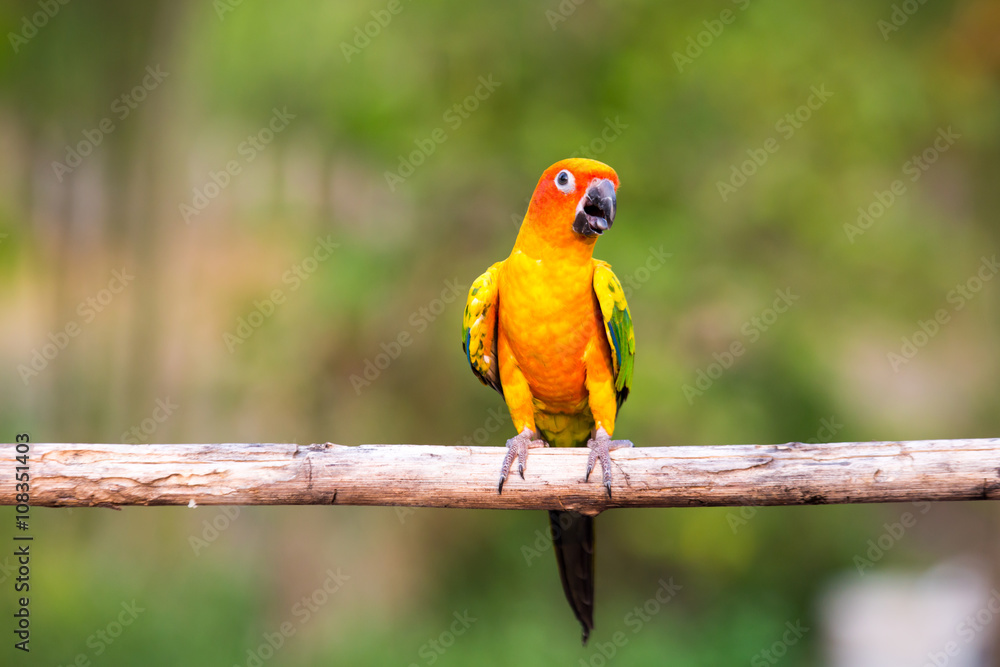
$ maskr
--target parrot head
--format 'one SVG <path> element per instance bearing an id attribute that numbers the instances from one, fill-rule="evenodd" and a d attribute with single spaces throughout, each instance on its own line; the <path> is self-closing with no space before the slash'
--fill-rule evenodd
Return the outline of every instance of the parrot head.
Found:
<path id="1" fill-rule="evenodd" d="M 557 162 L 544 171 L 533 194 L 525 220 L 525 224 L 531 226 L 535 233 L 561 245 L 567 243 L 581 243 L 592 246 L 598 237 L 610 228 L 616 215 L 616 191 L 619 185 L 618 175 L 610 166 L 594 160 L 579 158 L 571 158 Z"/>

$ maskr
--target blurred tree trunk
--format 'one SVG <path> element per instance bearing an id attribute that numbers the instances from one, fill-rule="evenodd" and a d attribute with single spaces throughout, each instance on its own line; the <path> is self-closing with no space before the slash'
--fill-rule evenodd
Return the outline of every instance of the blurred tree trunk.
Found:
<path id="1" fill-rule="evenodd" d="M 157 251 L 163 225 L 175 223 L 176 203 L 167 201 L 176 179 L 176 156 L 168 154 L 173 144 L 162 137 L 177 132 L 171 106 L 186 94 L 183 82 L 169 77 L 121 120 L 111 110 L 112 102 L 142 82 L 147 65 L 171 71 L 180 29 L 193 6 L 190 2 L 108 0 L 100 2 L 60 6 L 59 13 L 11 58 L 11 81 L 21 114 L 19 118 L 31 159 L 25 162 L 24 212 L 43 239 L 51 240 L 39 250 L 53 283 L 52 308 L 47 310 L 45 330 L 55 332 L 77 316 L 78 301 L 103 287 L 112 269 L 127 267 L 137 278 L 101 318 L 115 318 L 118 324 L 98 355 L 102 363 L 74 366 L 68 357 L 52 361 L 38 381 L 39 408 L 52 437 L 73 438 L 95 426 L 101 434 L 118 434 L 127 427 L 124 417 L 150 401 L 156 379 L 153 372 L 160 342 L 157 315 L 161 269 Z M 107 116 L 115 126 L 83 162 L 59 180 L 52 168 L 52 160 L 65 161 L 67 146 L 75 146 Z M 28 16 L 37 10 L 37 2 L 19 2 L 14 14 Z M 95 203 L 103 217 L 85 216 Z M 93 257 L 93 251 L 106 249 L 107 256 Z M 64 59 L 67 52 L 80 54 L 79 58 Z M 95 366 L 109 372 L 94 375 Z"/>

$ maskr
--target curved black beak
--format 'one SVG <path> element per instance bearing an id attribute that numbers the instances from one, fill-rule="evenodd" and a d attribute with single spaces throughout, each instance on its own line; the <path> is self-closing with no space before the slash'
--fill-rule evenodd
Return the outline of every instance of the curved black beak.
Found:
<path id="1" fill-rule="evenodd" d="M 609 179 L 595 179 L 589 185 L 584 196 L 579 202 L 573 224 L 573 229 L 576 233 L 586 236 L 598 236 L 610 228 L 613 223 L 616 212 L 616 196 L 614 184 Z"/>

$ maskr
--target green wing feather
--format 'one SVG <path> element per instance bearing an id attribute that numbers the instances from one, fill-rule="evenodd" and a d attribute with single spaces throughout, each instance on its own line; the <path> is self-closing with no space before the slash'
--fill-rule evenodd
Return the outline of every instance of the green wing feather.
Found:
<path id="1" fill-rule="evenodd" d="M 502 395 L 503 391 L 500 380 L 497 350 L 498 342 L 497 330 L 498 322 L 497 314 L 499 299 L 499 271 L 502 261 L 492 265 L 487 271 L 477 278 L 470 288 L 463 319 L 462 346 L 472 369 L 481 382 L 492 387 Z"/>
<path id="2" fill-rule="evenodd" d="M 605 330 L 612 353 L 612 359 L 618 407 L 622 406 L 630 391 L 634 364 L 635 344 L 633 325 L 622 285 L 607 263 L 595 260 L 594 290 L 599 302 L 605 326 Z"/>

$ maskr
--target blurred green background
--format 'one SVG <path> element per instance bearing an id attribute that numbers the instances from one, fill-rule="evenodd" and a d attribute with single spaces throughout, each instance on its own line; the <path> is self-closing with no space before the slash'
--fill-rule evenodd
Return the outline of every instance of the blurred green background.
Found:
<path id="1" fill-rule="evenodd" d="M 508 253 L 535 182 L 546 166 L 573 153 L 607 161 L 620 175 L 619 217 L 596 249 L 628 286 L 639 357 L 632 391 L 617 433 L 647 446 L 999 436 L 998 289 L 990 263 L 1000 240 L 1000 6 L 989 0 L 919 3 L 672 2 L 383 2 L 17 2 L 0 11 L 0 300 L 0 441 L 28 431 L 33 441 L 503 444 L 513 427 L 492 419 L 502 400 L 473 377 L 458 346 L 463 293 L 479 272 Z M 597 631 L 583 649 L 548 549 L 531 551 L 547 529 L 544 513 L 373 508 L 143 508 L 33 511 L 33 651 L 26 657 L 10 648 L 11 556 L 0 556 L 3 664 L 211 665 L 467 664 L 751 664 L 797 620 L 811 629 L 781 656 L 781 665 L 827 664 L 820 600 L 838 577 L 860 579 L 855 562 L 907 507 L 869 506 L 611 511 L 599 518 Z M 991 503 L 935 505 L 867 571 L 916 572 L 953 557 L 1000 561 L 1000 511 Z M 641 623 L 634 613 L 672 579 L 680 592 Z M 306 613 L 297 604 L 321 588 L 331 570 L 340 586 Z M 295 630 L 271 656 L 265 647 L 284 622 Z M 360 377 L 385 348 L 399 352 L 387 367 Z M 796 297 L 785 313 L 770 312 L 778 290 Z M 134 600 L 135 619 L 118 633 L 114 623 Z M 607 658 L 615 631 L 628 639 Z M 724 353 L 738 340 L 745 352 L 730 360 Z"/>

